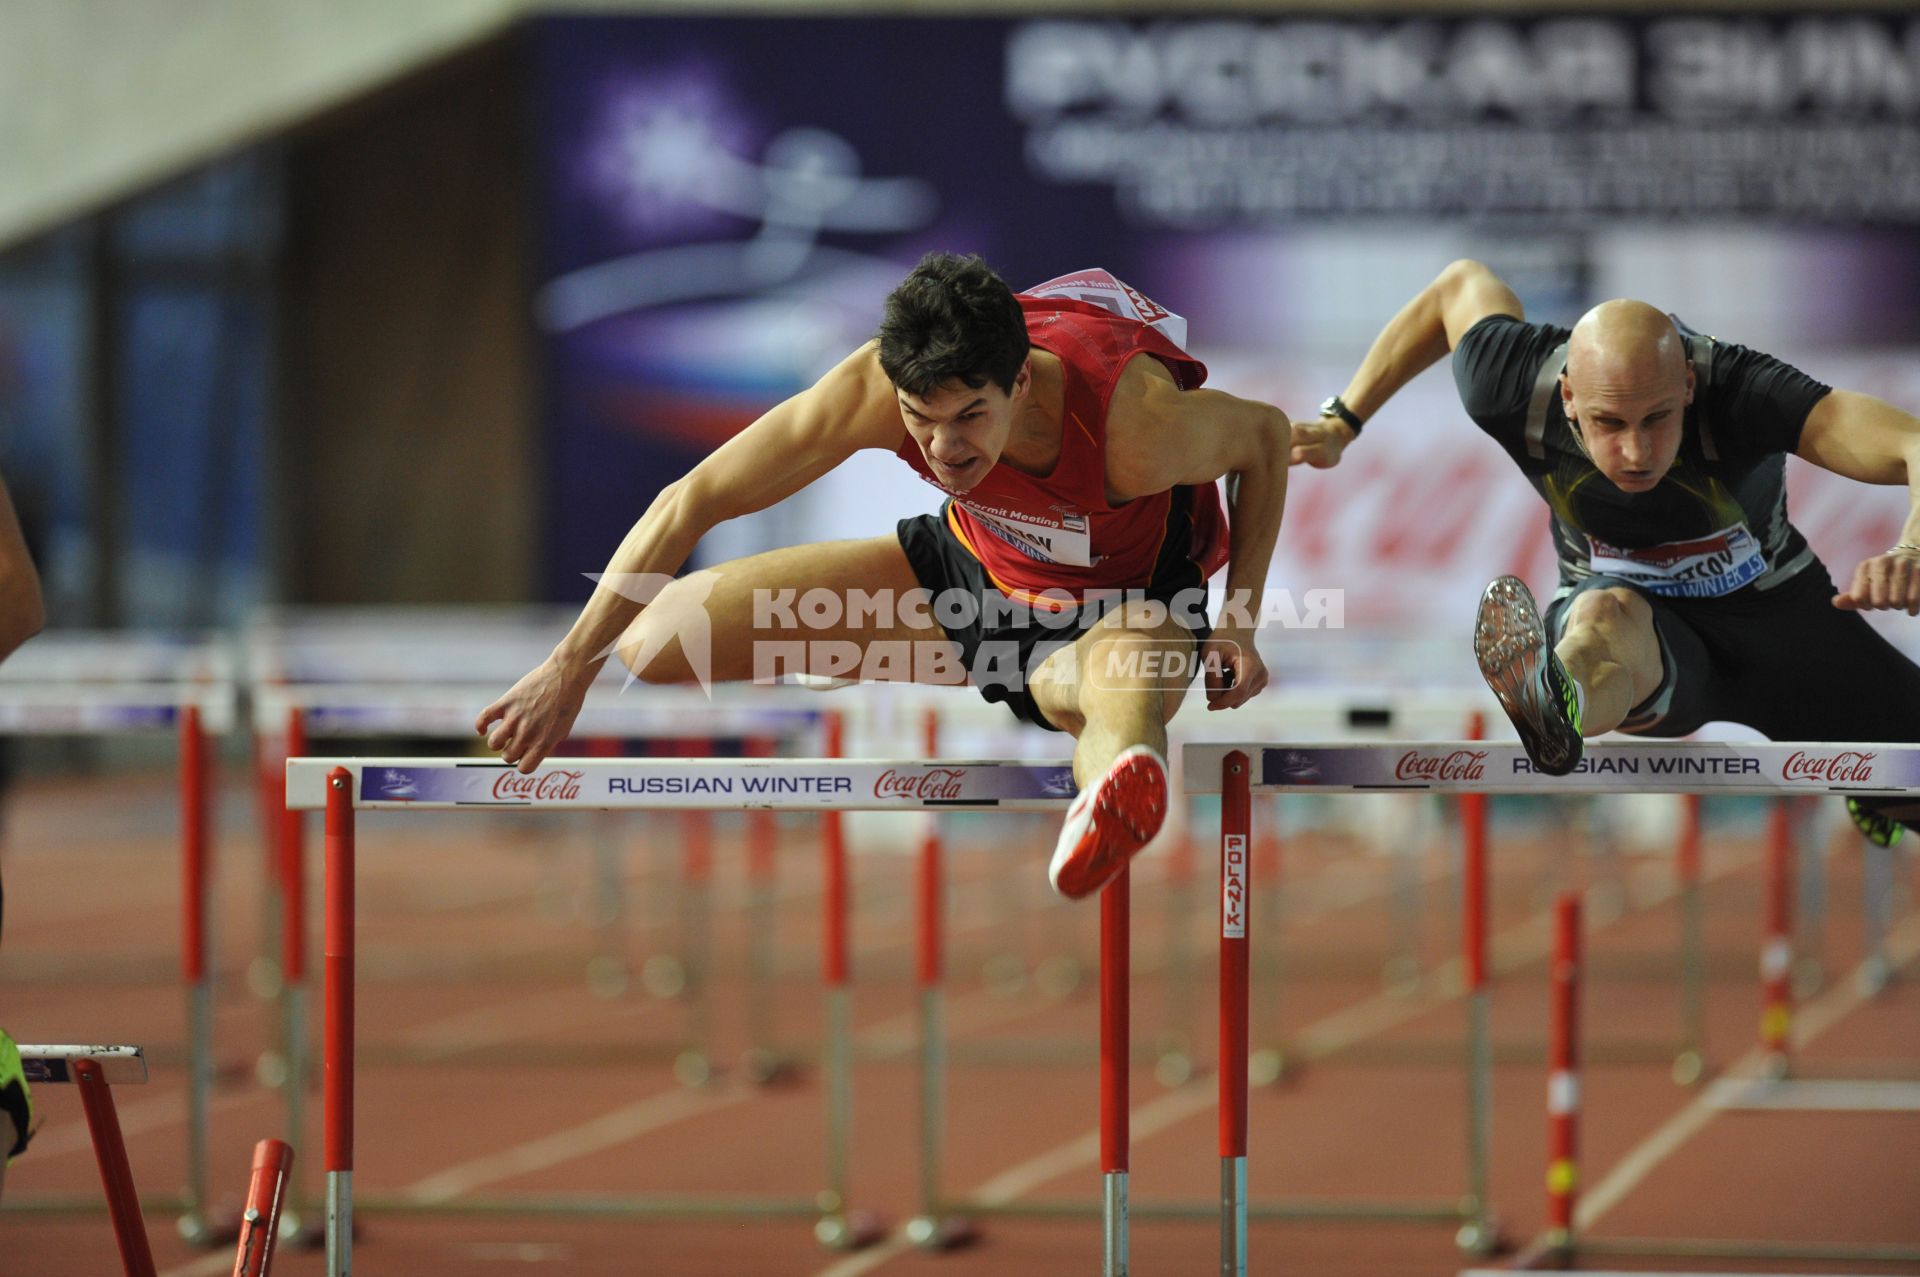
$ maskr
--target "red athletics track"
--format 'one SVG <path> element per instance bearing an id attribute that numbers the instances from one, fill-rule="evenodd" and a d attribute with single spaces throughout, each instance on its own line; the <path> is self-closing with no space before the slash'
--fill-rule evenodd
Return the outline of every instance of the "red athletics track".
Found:
<path id="1" fill-rule="evenodd" d="M 362 822 L 358 1194 L 437 1198 L 539 1192 L 812 1194 L 823 1182 L 823 1106 L 815 1070 L 788 1087 L 755 1090 L 732 1068 L 706 1090 L 686 1091 L 670 1073 L 683 1011 L 634 985 L 611 1001 L 587 991 L 589 829 L 580 821 L 411 816 Z M 1583 1161 L 1595 1232 L 1920 1245 L 1920 1113 L 1702 1115 L 1663 1062 L 1608 1063 L 1607 1042 L 1678 1039 L 1680 999 L 1665 968 L 1678 930 L 1665 857 L 1636 858 L 1590 893 Z M 1438 841 L 1414 866 L 1428 880 L 1413 935 L 1430 974 L 1413 992 L 1383 993 L 1380 968 L 1394 948 L 1389 863 L 1339 837 L 1313 834 L 1288 842 L 1281 1016 L 1306 1068 L 1252 1100 L 1251 1195 L 1453 1197 L 1464 1183 L 1464 1073 L 1445 1046 L 1461 1034 L 1450 883 Z M 981 817 L 951 826 L 948 1190 L 1021 1203 L 1097 1200 L 1094 958 L 1097 909 L 1053 903 L 1044 892 L 1045 819 Z M 145 1194 L 170 1193 L 183 1177 L 182 997 L 174 980 L 177 894 L 171 787 L 159 777 L 23 785 L 8 821 L 8 932 L 0 963 L 0 1017 L 21 1040 L 145 1042 L 155 1082 L 118 1095 L 135 1176 Z M 821 1251 L 803 1220 L 685 1222 L 395 1216 L 364 1209 L 355 1266 L 364 1273 L 898 1274 L 1046 1274 L 1099 1271 L 1099 1221 L 994 1219 L 974 1249 L 935 1257 L 894 1242 L 855 1256 Z M 1212 1037 L 1212 869 L 1203 851 L 1188 919 L 1170 917 L 1172 855 L 1150 856 L 1135 882 L 1133 1202 L 1217 1200 L 1214 1084 L 1205 1062 L 1184 1088 L 1154 1080 L 1153 1047 L 1190 1033 L 1206 1057 Z M 1494 1202 L 1512 1238 L 1528 1241 L 1544 1219 L 1547 915 L 1557 886 L 1605 870 L 1583 855 L 1548 856 L 1540 828 L 1495 835 Z M 911 855 L 856 857 L 854 1203 L 900 1223 L 917 1207 Z M 213 1180 L 238 1202 L 255 1139 L 281 1133 L 279 1100 L 253 1076 L 271 1021 L 243 979 L 262 913 L 248 799 L 236 789 L 222 806 L 216 911 L 221 947 Z M 1752 807 L 1708 842 L 1709 1054 L 1725 1064 L 1756 1037 L 1764 829 Z M 1443 1226 L 1256 1222 L 1251 1271 L 1296 1274 L 1442 1274 L 1466 1267 Z M 1920 1068 L 1920 987 L 1909 977 L 1863 1006 L 1837 978 L 1810 1019 L 1831 1020 L 1805 1052 L 1810 1063 L 1911 1074 Z M 778 927 L 780 1036 L 805 1048 L 818 1044 L 818 873 L 805 819 L 786 824 Z M 105 1215 L 62 1218 L 0 1210 L 0 1275 L 119 1271 Z M 744 1045 L 742 826 L 725 818 L 717 829 L 715 1055 L 731 1063 Z M 633 822 L 626 951 L 634 963 L 672 948 L 678 825 L 670 818 Z M 40 1139 L 8 1176 L 9 1201 L 100 1191 L 74 1096 L 46 1087 Z M 1131 1257 L 1139 1274 L 1209 1272 L 1217 1262 L 1218 1225 L 1135 1216 Z M 1837 841 L 1824 958 L 1837 974 L 1858 960 L 1858 852 Z M 1592 1260 L 1591 1267 L 1689 1271 L 1920 1272 L 1920 1266 Z M 194 1252 L 174 1237 L 168 1214 L 148 1212 L 161 1273 L 228 1273 L 232 1251 Z M 318 1192 L 317 1089 L 298 1180 Z M 321 1273 L 319 1254 L 282 1249 L 276 1273 Z M 1168 928 L 1191 937 L 1192 983 L 1181 986 Z M 1047 975 L 1006 988 L 1010 954 Z M 1256 880 L 1255 943 L 1274 910 Z M 1909 920 L 1895 936 L 1910 954 L 1920 934 Z M 1255 996 L 1275 988 L 1263 961 Z"/>

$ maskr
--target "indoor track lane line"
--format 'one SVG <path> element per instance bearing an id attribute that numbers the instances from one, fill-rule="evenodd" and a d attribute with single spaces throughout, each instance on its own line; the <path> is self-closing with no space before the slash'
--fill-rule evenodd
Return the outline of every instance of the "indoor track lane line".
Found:
<path id="1" fill-rule="evenodd" d="M 1575 1215 L 1576 1230 L 1587 1232 L 1650 1174 L 1721 1112 L 1709 1087 L 1621 1159 L 1593 1189 L 1582 1195 Z M 1795 1053 L 1872 998 L 1862 991 L 1858 968 L 1849 978 L 1839 981 L 1796 1013 L 1790 1042 Z M 1912 915 L 1887 936 L 1886 953 L 1893 970 L 1900 970 L 1920 955 L 1920 915 Z M 1757 1046 L 1728 1067 L 1723 1077 L 1727 1080 L 1758 1078 L 1765 1068 L 1766 1053 Z"/>

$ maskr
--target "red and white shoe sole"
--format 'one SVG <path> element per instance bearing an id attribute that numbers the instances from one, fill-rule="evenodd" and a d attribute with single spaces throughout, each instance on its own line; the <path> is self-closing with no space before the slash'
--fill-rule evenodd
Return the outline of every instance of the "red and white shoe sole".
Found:
<path id="1" fill-rule="evenodd" d="M 1167 811 L 1167 780 L 1164 768 L 1152 758 L 1135 756 L 1104 776 L 1088 828 L 1055 877 L 1055 888 L 1069 899 L 1080 900 L 1102 889 L 1159 830 Z"/>

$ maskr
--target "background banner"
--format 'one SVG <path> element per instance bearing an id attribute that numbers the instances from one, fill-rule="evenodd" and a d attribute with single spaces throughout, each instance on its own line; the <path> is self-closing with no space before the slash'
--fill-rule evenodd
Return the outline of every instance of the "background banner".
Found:
<path id="1" fill-rule="evenodd" d="M 1479 257 L 1515 285 L 1532 317 L 1569 323 L 1598 299 L 1643 296 L 1708 333 L 1777 354 L 1827 382 L 1920 406 L 1920 19 L 1896 13 L 1465 18 L 587 18 L 544 21 L 537 35 L 541 252 L 536 307 L 547 359 L 549 596 L 577 599 L 658 490 L 768 407 L 803 388 L 872 334 L 884 295 L 925 250 L 979 251 L 1017 287 L 1101 266 L 1189 321 L 1188 343 L 1220 387 L 1275 402 L 1298 417 L 1345 384 L 1381 324 L 1455 257 Z M 1546 509 L 1500 452 L 1466 420 L 1443 368 L 1403 390 L 1336 471 L 1295 471 L 1274 581 L 1294 592 L 1343 587 L 1346 626 L 1465 636 L 1480 586 L 1511 570 L 1543 589 L 1553 582 Z M 931 508 L 930 493 L 895 458 L 860 456 L 803 495 L 709 535 L 700 562 L 807 540 L 891 534 L 895 519 Z M 1790 462 L 1791 512 L 1837 575 L 1896 539 L 1906 494 L 1835 479 Z M 1889 622 L 1897 642 L 1920 622 Z"/>

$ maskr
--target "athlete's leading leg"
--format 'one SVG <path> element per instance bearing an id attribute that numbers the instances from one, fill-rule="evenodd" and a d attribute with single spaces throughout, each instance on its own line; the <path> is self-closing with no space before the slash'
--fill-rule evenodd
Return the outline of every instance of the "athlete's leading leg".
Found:
<path id="1" fill-rule="evenodd" d="M 1665 671 L 1651 606 L 1637 591 L 1621 586 L 1588 588 L 1575 595 L 1564 618 L 1559 643 L 1549 646 L 1549 632 L 1527 586 L 1516 577 L 1508 576 L 1494 580 L 1483 593 L 1475 628 L 1475 655 L 1482 673 L 1514 725 L 1536 769 L 1561 776 L 1575 769 L 1583 753 L 1583 739 L 1622 727 L 1632 710 L 1660 688 Z"/>
<path id="2" fill-rule="evenodd" d="M 1050 654 L 1035 673 L 1029 687 L 1036 705 L 1051 723 L 1075 736 L 1074 772 L 1081 791 L 1068 811 L 1049 871 L 1054 887 L 1069 898 L 1083 898 L 1104 886 L 1159 831 L 1169 805 L 1165 731 L 1195 671 L 1196 642 L 1192 632 L 1149 604 L 1131 604 L 1104 617 L 1073 643 Z"/>
<path id="3" fill-rule="evenodd" d="M 765 552 L 697 571 L 664 587 L 622 636 L 618 648 L 622 662 L 648 683 L 765 680 L 790 672 L 874 681 L 966 682 L 958 650 L 932 616 L 926 596 L 896 536 L 813 544 Z"/>
<path id="4" fill-rule="evenodd" d="M 1652 608 L 1644 597 L 1630 588 L 1615 587 L 1584 590 L 1573 597 L 1554 653 L 1582 693 L 1579 726 L 1583 736 L 1596 736 L 1619 728 L 1633 710 L 1659 689 L 1665 674 Z"/>

